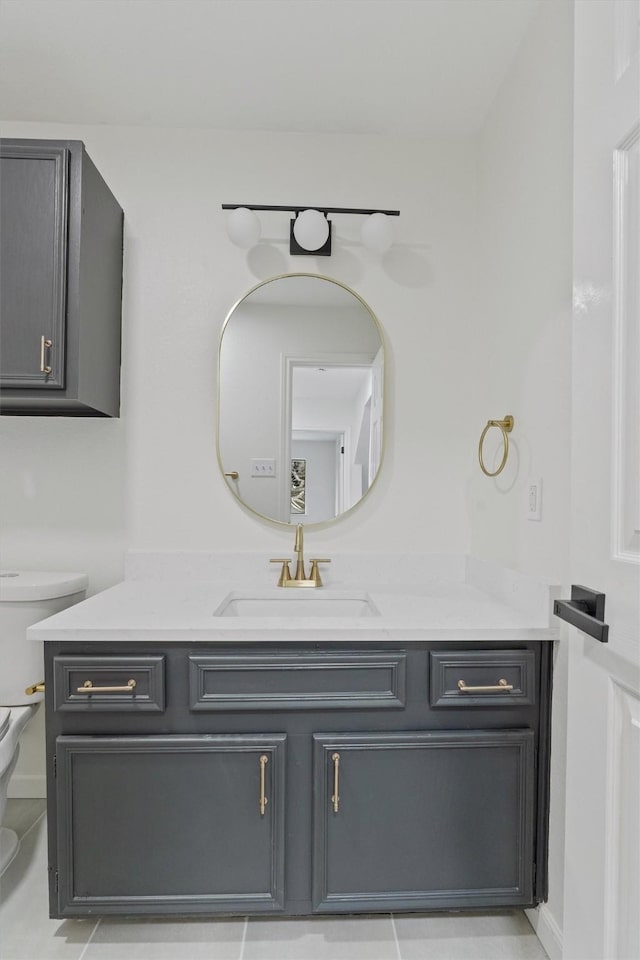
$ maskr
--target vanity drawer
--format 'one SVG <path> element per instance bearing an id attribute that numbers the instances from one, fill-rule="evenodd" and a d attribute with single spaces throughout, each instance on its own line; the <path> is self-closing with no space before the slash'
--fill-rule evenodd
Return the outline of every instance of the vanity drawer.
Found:
<path id="1" fill-rule="evenodd" d="M 162 712 L 165 708 L 165 658 L 161 656 L 63 656 L 53 657 L 53 709 L 59 711 L 110 712 Z"/>
<path id="2" fill-rule="evenodd" d="M 529 706 L 535 704 L 535 654 L 529 650 L 486 650 L 470 651 L 460 651 L 430 652 L 430 675 L 429 694 L 431 706 L 459 708 L 487 705 Z"/>
<path id="3" fill-rule="evenodd" d="M 189 657 L 189 708 L 194 711 L 263 710 L 371 709 L 400 708 L 405 706 L 406 654 L 401 651 L 371 654 L 351 653 L 236 655 L 194 655 Z"/>

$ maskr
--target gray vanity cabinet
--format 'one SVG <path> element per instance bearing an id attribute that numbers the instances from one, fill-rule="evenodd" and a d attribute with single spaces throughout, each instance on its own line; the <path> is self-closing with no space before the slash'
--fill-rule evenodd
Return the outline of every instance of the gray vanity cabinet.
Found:
<path id="1" fill-rule="evenodd" d="M 284 771 L 285 735 L 244 736 L 60 737 L 57 742 L 58 845 L 57 894 L 59 912 L 67 916 L 81 916 L 87 913 L 210 912 L 261 912 L 282 909 L 284 896 Z"/>
<path id="2" fill-rule="evenodd" d="M 0 410 L 5 415 L 117 416 L 119 411 L 123 229 L 123 212 L 79 141 L 19 140 L 0 140 L 0 323 L 2 342 L 0 365 Z"/>
<path id="3" fill-rule="evenodd" d="M 320 912 L 364 910 L 398 910 L 504 906 L 532 900 L 534 736 L 531 730 L 499 731 L 469 731 L 325 736 L 314 736 L 315 793 L 314 798 L 313 888 L 314 909 Z"/>
<path id="4" fill-rule="evenodd" d="M 52 916 L 274 914 L 289 916 L 323 913 L 530 907 L 546 898 L 552 644 L 545 642 L 401 642 L 213 643 L 147 642 L 46 642 L 45 649 L 50 901 Z"/>

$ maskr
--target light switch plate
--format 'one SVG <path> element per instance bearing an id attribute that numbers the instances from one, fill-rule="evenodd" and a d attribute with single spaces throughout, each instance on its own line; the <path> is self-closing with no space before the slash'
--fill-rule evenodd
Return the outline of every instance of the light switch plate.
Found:
<path id="1" fill-rule="evenodd" d="M 527 516 L 528 520 L 541 521 L 542 478 L 532 478 L 527 481 Z"/>
<path id="2" fill-rule="evenodd" d="M 275 459 L 251 459 L 251 477 L 257 477 L 264 478 L 268 477 L 273 478 L 276 476 L 276 463 Z"/>

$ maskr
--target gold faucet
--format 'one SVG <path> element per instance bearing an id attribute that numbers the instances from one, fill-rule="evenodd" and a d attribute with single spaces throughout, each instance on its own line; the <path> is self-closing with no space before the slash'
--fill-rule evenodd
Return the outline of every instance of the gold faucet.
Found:
<path id="1" fill-rule="evenodd" d="M 322 563 L 329 563 L 331 559 L 319 558 L 310 558 L 311 568 L 308 579 L 305 572 L 303 528 L 302 524 L 297 524 L 294 551 L 297 555 L 296 569 L 293 578 L 291 575 L 288 558 L 281 558 L 271 559 L 270 562 L 283 564 L 277 586 L 282 587 L 319 587 L 323 586 L 318 565 Z"/>

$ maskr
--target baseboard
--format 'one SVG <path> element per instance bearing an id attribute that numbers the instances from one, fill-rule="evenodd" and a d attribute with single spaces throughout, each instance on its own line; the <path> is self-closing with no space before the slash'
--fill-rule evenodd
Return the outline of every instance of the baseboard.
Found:
<path id="1" fill-rule="evenodd" d="M 526 915 L 543 947 L 551 960 L 562 960 L 563 952 L 563 941 L 562 932 L 555 918 L 544 902 L 535 909 L 524 910 Z"/>
<path id="2" fill-rule="evenodd" d="M 31 799 L 46 798 L 46 779 L 45 775 L 26 775 L 14 774 L 11 778 L 8 787 L 8 797 L 13 799 L 18 798 L 27 798 Z"/>

